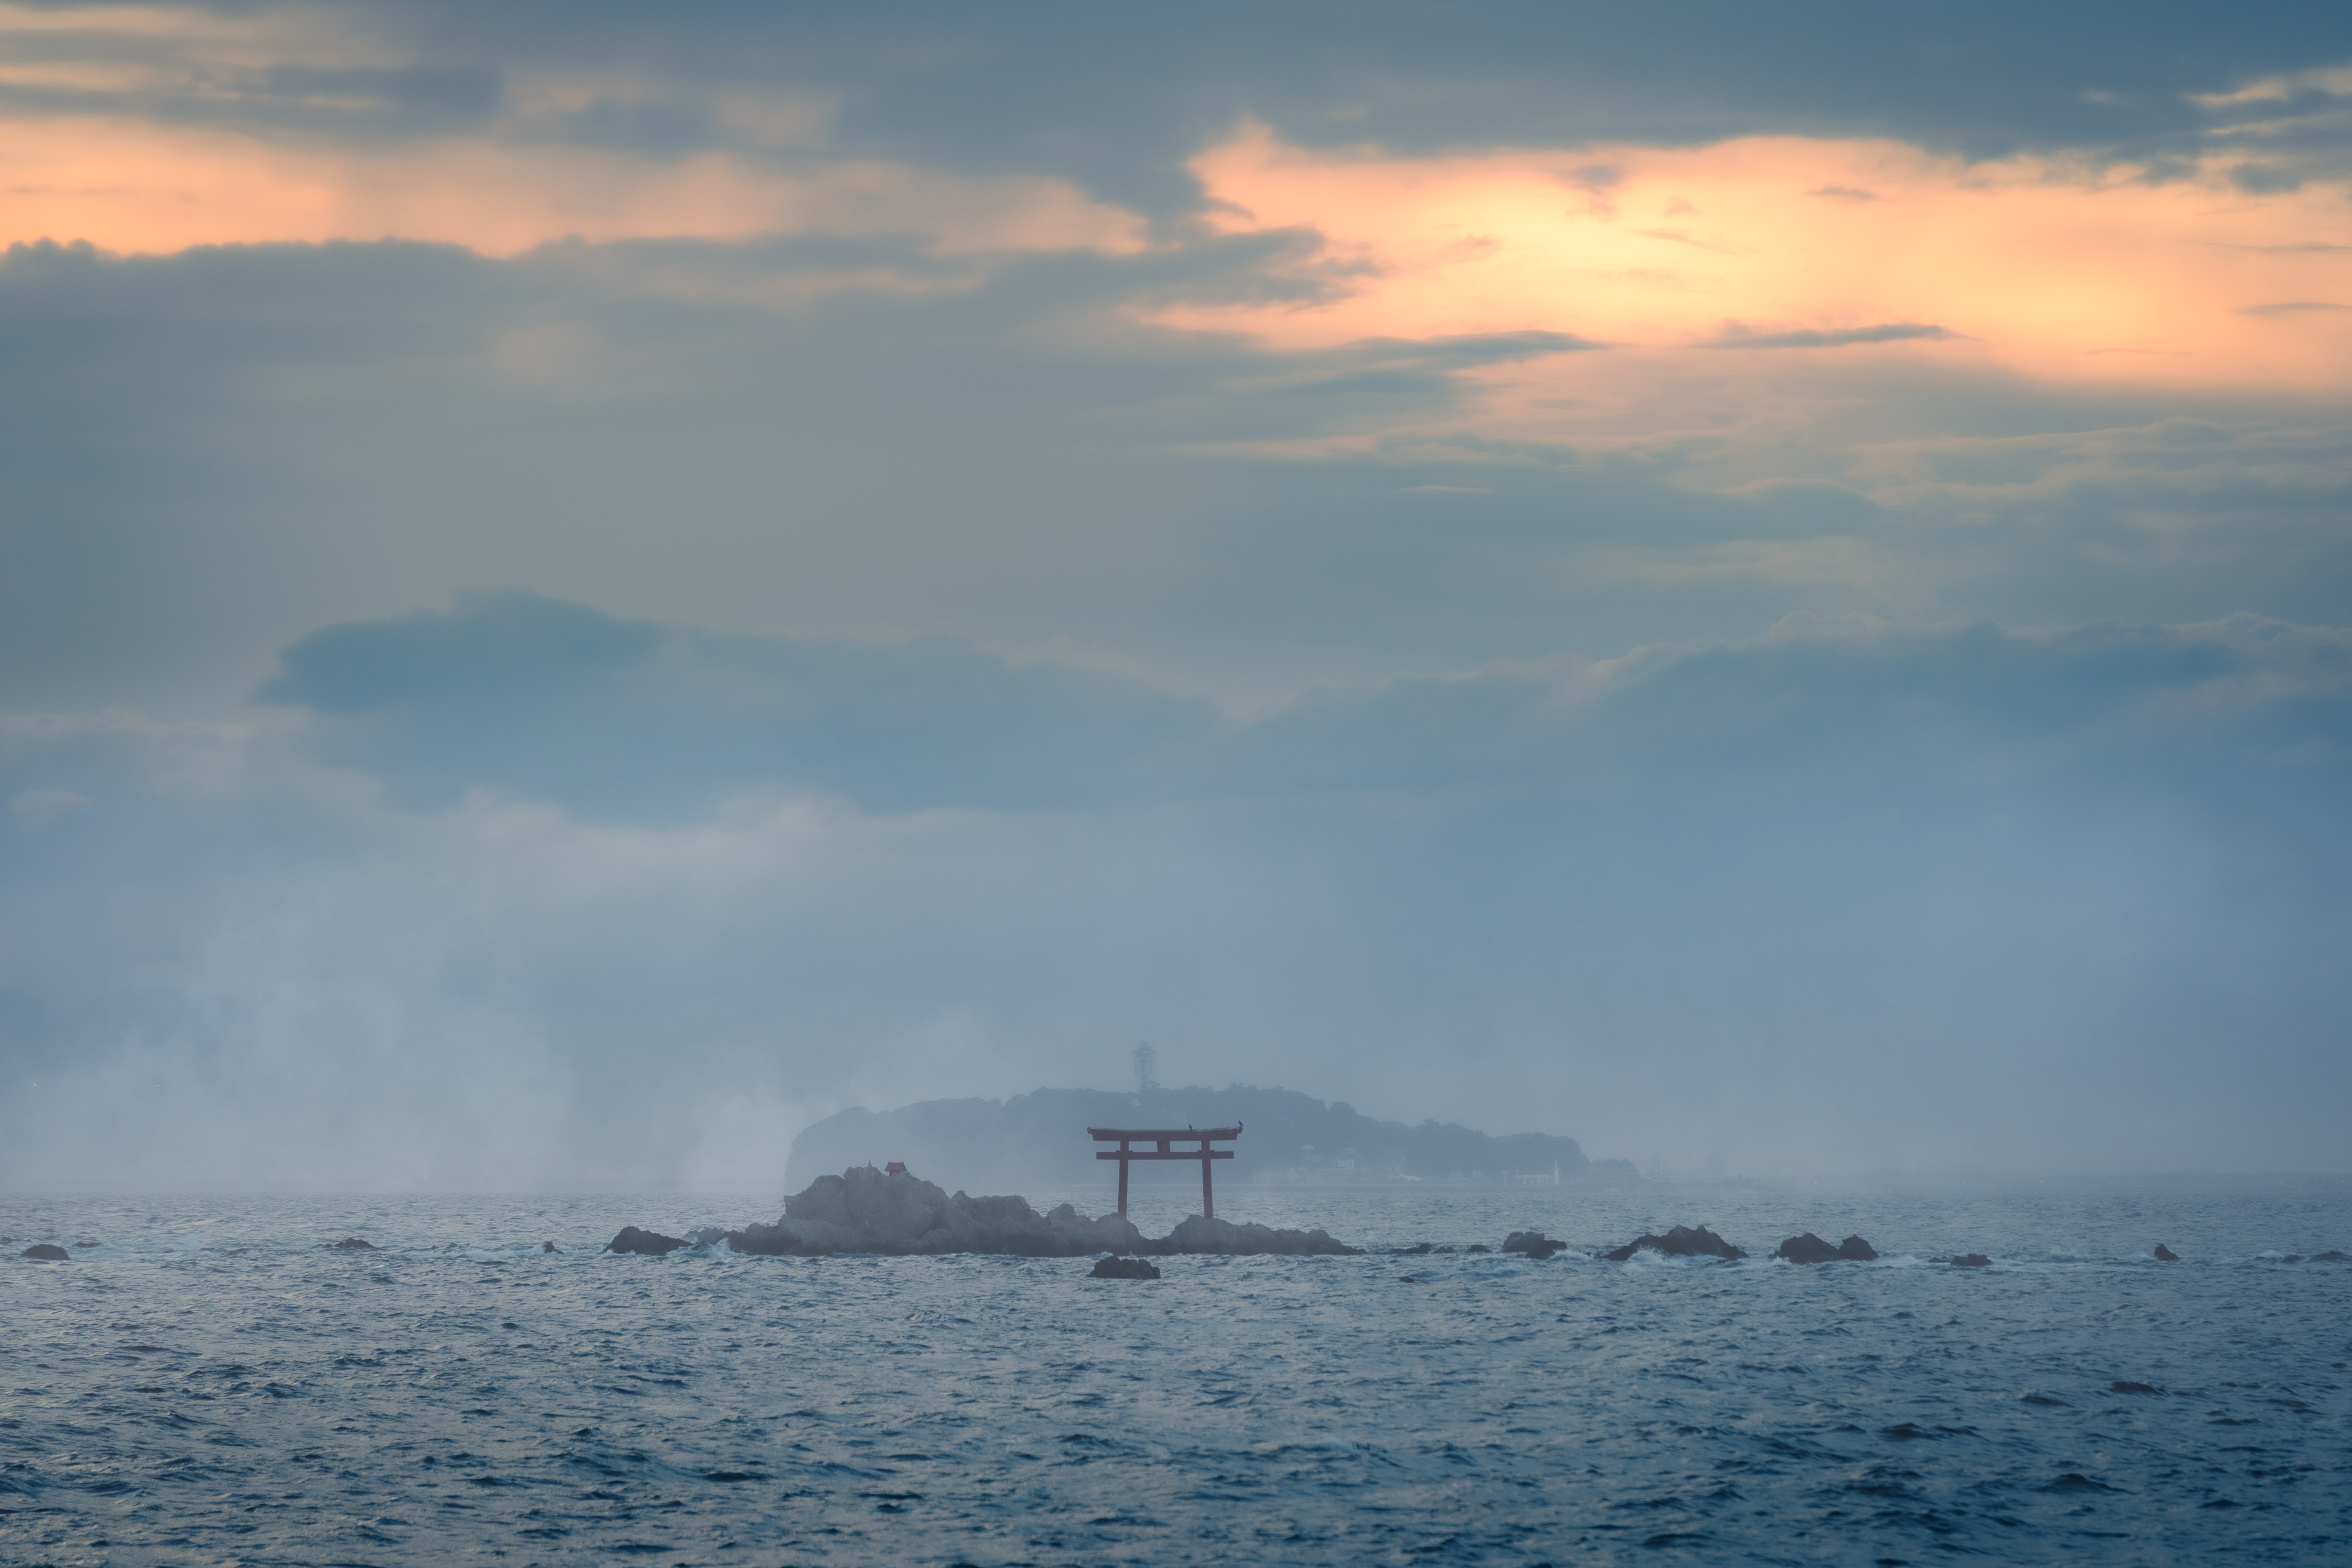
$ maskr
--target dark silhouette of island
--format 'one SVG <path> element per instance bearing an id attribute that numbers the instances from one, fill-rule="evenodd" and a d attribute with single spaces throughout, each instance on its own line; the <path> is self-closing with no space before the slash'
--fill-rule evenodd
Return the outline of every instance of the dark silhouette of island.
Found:
<path id="1" fill-rule="evenodd" d="M 1632 1187 L 1640 1181 L 1630 1161 L 1588 1159 L 1573 1138 L 1538 1133 L 1495 1136 L 1451 1123 L 1381 1121 L 1298 1091 L 1236 1085 L 1223 1089 L 1155 1089 L 1145 1093 L 1045 1089 L 1002 1100 L 977 1099 L 929 1100 L 883 1112 L 852 1108 L 810 1126 L 794 1140 L 784 1173 L 787 1188 L 801 1187 L 824 1173 L 897 1159 L 968 1191 L 1065 1190 L 1112 1184 L 1111 1166 L 1097 1161 L 1088 1126 L 1244 1127 L 1234 1162 L 1218 1169 L 1216 1184 L 1323 1186 L 1406 1185 Z M 1195 1166 L 1137 1166 L 1138 1185 L 1199 1184 Z"/>

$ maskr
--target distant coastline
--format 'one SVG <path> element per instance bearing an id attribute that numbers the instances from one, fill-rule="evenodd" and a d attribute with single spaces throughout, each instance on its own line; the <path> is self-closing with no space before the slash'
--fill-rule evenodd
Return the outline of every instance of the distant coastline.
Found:
<path id="1" fill-rule="evenodd" d="M 793 1140 L 784 1179 L 792 1191 L 852 1166 L 903 1160 L 950 1189 L 986 1192 L 1065 1188 L 1108 1181 L 1085 1130 L 1090 1125 L 1244 1126 L 1234 1163 L 1218 1170 L 1217 1185 L 1307 1187 L 1632 1188 L 1643 1184 L 1630 1161 L 1589 1159 L 1573 1138 L 1542 1133 L 1496 1135 L 1432 1120 L 1413 1124 L 1367 1118 L 1342 1102 L 1327 1102 L 1299 1091 L 1235 1085 L 1222 1089 L 1154 1089 L 1144 1093 L 1045 1088 L 1003 1100 L 963 1099 L 924 1101 L 884 1111 L 854 1107 L 813 1124 Z M 1198 1181 L 1193 1166 L 1171 1163 L 1166 1180 Z"/>

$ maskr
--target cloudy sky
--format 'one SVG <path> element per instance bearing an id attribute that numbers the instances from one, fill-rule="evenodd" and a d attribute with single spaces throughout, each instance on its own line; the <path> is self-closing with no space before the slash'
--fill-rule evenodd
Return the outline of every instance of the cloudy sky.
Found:
<path id="1" fill-rule="evenodd" d="M 2347 1170 L 2352 1049 L 2352 14 L 2335 6 L 1974 5 L 1934 18 L 1864 5 L 645 5 L 0 4 L 0 1184 L 153 1187 L 768 1186 L 799 1126 L 845 1105 L 1120 1081 L 1147 1037 L 1171 1082 L 1285 1084 L 1382 1116 L 1558 1133 L 1675 1175 Z"/>

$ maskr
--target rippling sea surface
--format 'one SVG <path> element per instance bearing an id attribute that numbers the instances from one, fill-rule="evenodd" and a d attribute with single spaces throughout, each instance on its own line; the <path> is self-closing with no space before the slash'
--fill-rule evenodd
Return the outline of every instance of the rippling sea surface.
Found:
<path id="1" fill-rule="evenodd" d="M 1369 1194 L 1234 1190 L 1224 1217 L 1322 1226 L 1359 1247 L 1494 1244 L 1520 1227 L 1599 1248 L 1674 1223 L 1705 1223 L 1759 1254 L 1797 1231 L 1867 1236 L 1883 1260 L 1827 1266 L 1483 1256 L 1163 1260 L 1160 1282 L 1092 1281 L 1087 1259 L 618 1258 L 596 1250 L 625 1221 L 678 1231 L 775 1215 L 774 1198 L 0 1198 L 0 1563 L 24 1564 L 1572 1563 L 2352 1563 L 2352 1265 L 2283 1259 L 2352 1244 L 2343 1193 L 1970 1199 L 1737 1193 Z M 1184 1213 L 1175 1187 L 1146 1194 L 1135 1217 L 1158 1234 Z M 36 1240 L 73 1248 L 62 1265 L 16 1259 Z M 1992 1255 L 1988 1270 L 1928 1264 L 1958 1250 Z"/>

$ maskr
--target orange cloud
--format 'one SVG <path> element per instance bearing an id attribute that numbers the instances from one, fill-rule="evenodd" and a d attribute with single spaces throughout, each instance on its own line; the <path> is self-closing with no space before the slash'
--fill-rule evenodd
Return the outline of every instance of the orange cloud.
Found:
<path id="1" fill-rule="evenodd" d="M 1381 335 L 1415 337 L 1540 329 L 1708 359 L 1906 353 L 1994 365 L 2045 380 L 2342 389 L 2352 377 L 2352 313 L 2265 308 L 2352 301 L 2352 211 L 2338 186 L 2255 195 L 2234 189 L 2219 174 L 2161 184 L 2036 159 L 1973 165 L 1889 142 L 1752 137 L 1695 149 L 1614 148 L 1410 158 L 1299 151 L 1254 129 L 1194 161 L 1228 231 L 1309 227 L 1324 238 L 1316 264 L 1348 280 L 1339 296 L 1310 305 L 1185 306 L 1156 315 L 1170 326 L 1247 331 L 1281 347 L 1308 348 Z M 1587 385 L 1604 370 L 1555 361 L 1562 383 Z M 1754 364 L 1692 374 L 1754 375 Z"/>
<path id="2" fill-rule="evenodd" d="M 921 235 L 939 251 L 1139 247 L 1143 229 L 1134 216 L 1090 200 L 1069 183 L 1042 178 L 961 178 L 875 160 L 822 160 L 832 105 L 807 94 L 698 93 L 649 79 L 508 73 L 491 122 L 460 134 L 386 143 L 369 135 L 381 104 L 362 79 L 342 87 L 336 72 L 415 66 L 398 41 L 369 35 L 364 17 L 299 5 L 236 17 L 168 6 L 92 6 L 54 12 L 0 3 L 0 85 L 79 111 L 19 110 L 0 122 L 0 243 L 84 240 L 115 252 L 165 252 L 204 244 L 401 238 L 447 242 L 501 256 L 562 238 L 732 237 L 799 231 Z M 565 144 L 564 117 L 600 106 L 678 101 L 708 117 L 730 145 L 678 161 Z M 309 96 L 289 94 L 280 66 L 323 74 Z M 297 110 L 313 128 L 300 136 L 267 129 Z M 803 160 L 787 170 L 763 156 L 784 149 Z"/>
<path id="3" fill-rule="evenodd" d="M 400 238 L 455 243 L 489 255 L 509 255 L 551 240 L 685 237 L 727 238 L 793 231 L 919 234 L 946 251 L 1010 248 L 1136 248 L 1141 225 L 1130 215 L 1093 202 L 1065 183 L 1036 178 L 962 179 L 877 162 L 836 162 L 806 174 L 784 174 L 720 152 L 666 163 L 604 151 L 453 140 L 381 150 L 280 145 L 240 134 L 106 119 L 45 119 L 0 124 L 0 242 L 87 240 L 107 250 L 157 253 L 205 244 Z"/>

